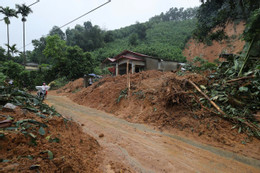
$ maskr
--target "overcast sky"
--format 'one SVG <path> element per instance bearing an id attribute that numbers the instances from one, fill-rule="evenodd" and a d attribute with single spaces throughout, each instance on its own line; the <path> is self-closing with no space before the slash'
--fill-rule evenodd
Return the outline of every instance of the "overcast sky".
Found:
<path id="1" fill-rule="evenodd" d="M 111 0 L 111 2 L 97 10 L 76 21 L 62 29 L 64 32 L 68 27 L 73 28 L 77 24 L 83 25 L 84 21 L 91 21 L 93 25 L 99 25 L 102 29 L 111 30 L 118 29 L 122 27 L 128 26 L 137 22 L 145 22 L 155 15 L 158 15 L 162 12 L 168 11 L 171 7 L 175 7 L 179 8 L 182 7 L 186 8 L 198 6 L 200 5 L 200 0 Z M 34 39 L 38 39 L 48 33 L 54 25 L 61 26 L 84 14 L 109 0 L 40 0 L 40 2 L 32 6 L 33 13 L 28 16 L 26 24 L 26 45 Z M 21 16 L 19 19 L 13 18 L 11 19 L 10 32 L 10 45 L 17 44 L 18 49 L 22 48 L 22 27 Z M 0 0 L 0 6 L 6 7 L 15 8 L 15 4 L 24 4 L 29 5 L 37 1 L 35 0 Z M 4 47 L 7 42 L 6 27 L 4 21 L 0 21 L 0 46 Z M 32 50 L 33 46 L 31 45 L 26 47 L 27 50 Z M 1 13 L 0 15 L 0 20 L 4 17 Z"/>

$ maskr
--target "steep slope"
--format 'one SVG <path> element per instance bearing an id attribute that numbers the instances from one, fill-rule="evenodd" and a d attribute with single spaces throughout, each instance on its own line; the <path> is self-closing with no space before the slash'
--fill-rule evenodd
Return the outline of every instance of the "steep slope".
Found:
<path id="1" fill-rule="evenodd" d="M 213 40 L 211 45 L 207 45 L 203 43 L 198 42 L 194 39 L 190 39 L 186 45 L 185 49 L 183 51 L 184 56 L 186 56 L 187 60 L 190 61 L 196 56 L 200 57 L 209 61 L 209 62 L 213 62 L 216 59 L 218 59 L 220 54 L 223 53 L 227 53 L 238 54 L 242 51 L 245 44 L 245 42 L 241 39 L 241 35 L 243 32 L 245 28 L 245 24 L 244 22 L 240 22 L 239 24 L 232 23 L 228 23 L 224 31 L 229 38 L 220 42 L 214 41 Z M 216 28 L 214 31 L 218 30 Z"/>

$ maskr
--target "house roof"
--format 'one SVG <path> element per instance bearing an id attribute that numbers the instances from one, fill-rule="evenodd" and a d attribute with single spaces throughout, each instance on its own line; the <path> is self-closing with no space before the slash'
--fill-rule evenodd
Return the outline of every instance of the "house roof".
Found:
<path id="1" fill-rule="evenodd" d="M 103 63 L 110 62 L 115 62 L 117 60 L 113 58 L 106 58 L 103 62 Z"/>
<path id="2" fill-rule="evenodd" d="M 136 57 L 123 55 L 119 57 L 115 60 L 124 59 L 122 58 L 133 60 L 140 61 L 144 61 L 144 60 Z"/>
<path id="3" fill-rule="evenodd" d="M 132 51 L 126 50 L 124 50 L 124 51 L 114 57 L 114 59 L 118 59 L 123 55 L 127 54 L 128 53 L 143 57 L 152 57 L 144 54 L 138 53 Z"/>

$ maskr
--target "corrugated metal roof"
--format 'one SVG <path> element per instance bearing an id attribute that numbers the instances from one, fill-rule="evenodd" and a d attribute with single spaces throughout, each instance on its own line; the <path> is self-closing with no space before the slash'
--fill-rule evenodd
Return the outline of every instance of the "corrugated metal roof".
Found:
<path id="1" fill-rule="evenodd" d="M 144 54 L 138 53 L 132 51 L 126 50 L 125 50 L 119 54 L 113 58 L 116 59 L 117 59 L 121 57 L 121 56 L 126 54 L 129 53 L 139 56 L 144 57 L 152 57 Z"/>
<path id="2" fill-rule="evenodd" d="M 123 55 L 121 56 L 115 60 L 124 59 L 122 58 L 133 60 L 140 61 L 144 61 L 144 60 L 136 57 L 128 56 Z"/>
<path id="3" fill-rule="evenodd" d="M 106 58 L 103 62 L 103 63 L 110 62 L 115 62 L 117 60 L 113 58 Z"/>

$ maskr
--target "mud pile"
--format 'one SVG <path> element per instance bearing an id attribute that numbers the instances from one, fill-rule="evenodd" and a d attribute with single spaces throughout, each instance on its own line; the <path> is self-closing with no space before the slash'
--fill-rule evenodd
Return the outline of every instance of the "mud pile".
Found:
<path id="1" fill-rule="evenodd" d="M 79 89 L 83 87 L 83 78 L 80 78 L 76 80 L 68 83 L 67 85 L 57 91 L 60 93 L 74 93 L 78 91 Z"/>
<path id="2" fill-rule="evenodd" d="M 78 88 L 78 92 L 74 93 L 65 93 L 68 97 L 79 104 L 102 110 L 115 115 L 128 121 L 153 125 L 156 128 L 173 131 L 177 134 L 183 134 L 190 138 L 196 138 L 196 140 L 215 145 L 223 148 L 223 144 L 233 151 L 238 152 L 242 152 L 241 147 L 234 147 L 243 143 L 252 143 L 252 147 L 256 146 L 257 142 L 256 139 L 248 138 L 246 134 L 241 134 L 237 132 L 237 129 L 231 129 L 234 125 L 217 115 L 212 113 L 199 105 L 198 101 L 200 98 L 198 93 L 194 93 L 194 88 L 186 82 L 189 79 L 198 85 L 207 85 L 208 79 L 201 75 L 197 74 L 187 74 L 184 76 L 179 76 L 175 73 L 170 72 L 147 71 L 130 75 L 131 87 L 130 96 L 127 89 L 127 76 L 107 77 L 95 83 L 90 87 L 86 88 Z M 70 84 L 64 87 L 72 91 L 76 88 L 69 88 Z M 257 153 L 252 153 L 253 157 L 257 157 Z M 61 89 L 60 92 L 65 89 Z"/>
<path id="3" fill-rule="evenodd" d="M 28 172 L 32 171 L 41 172 L 98 172 L 98 167 L 100 163 L 98 153 L 101 148 L 95 139 L 84 133 L 79 125 L 73 122 L 58 116 L 49 116 L 42 114 L 37 115 L 24 109 L 16 108 L 15 111 L 10 112 L 0 111 L 0 121 L 4 120 L 8 117 L 12 117 L 15 125 L 19 124 L 22 129 L 18 128 L 16 131 L 14 125 L 3 130 L 1 130 L 0 145 L 0 172 Z"/>

